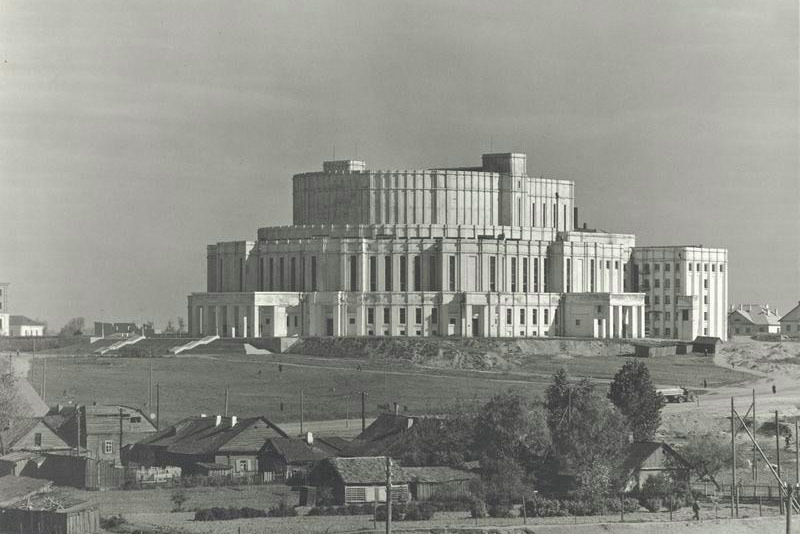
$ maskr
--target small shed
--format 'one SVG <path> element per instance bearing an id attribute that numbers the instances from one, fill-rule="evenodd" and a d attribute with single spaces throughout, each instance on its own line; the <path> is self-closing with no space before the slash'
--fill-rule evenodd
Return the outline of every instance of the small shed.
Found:
<path id="1" fill-rule="evenodd" d="M 621 468 L 622 479 L 625 480 L 625 492 L 640 489 L 642 484 L 650 477 L 659 474 L 668 473 L 676 480 L 688 480 L 691 468 L 687 461 L 670 446 L 663 442 L 643 441 L 631 443 L 625 451 Z"/>
<path id="2" fill-rule="evenodd" d="M 697 336 L 692 343 L 692 352 L 695 353 L 712 355 L 716 353 L 717 347 L 718 345 L 723 343 L 722 338 L 711 336 Z"/>
<path id="3" fill-rule="evenodd" d="M 478 476 L 474 473 L 467 471 L 444 466 L 433 466 L 429 467 L 404 467 L 403 469 L 409 476 L 411 480 L 410 489 L 412 497 L 416 500 L 429 500 L 434 497 L 440 497 L 447 500 L 454 500 L 470 494 L 469 487 L 470 482 Z"/>
<path id="4" fill-rule="evenodd" d="M 0 510 L 0 530 L 11 532 L 24 532 L 28 534 L 92 534 L 101 532 L 99 522 L 99 512 L 85 501 L 73 497 L 69 495 L 54 491 L 34 495 L 26 498 L 12 505 Z"/>
<path id="5" fill-rule="evenodd" d="M 273 480 L 284 480 L 294 482 L 303 482 L 312 468 L 320 461 L 333 455 L 316 446 L 316 442 L 310 435 L 306 439 L 302 439 L 278 437 L 268 440 L 262 453 L 264 462 L 264 470 L 273 474 Z"/>
<path id="6" fill-rule="evenodd" d="M 192 471 L 197 475 L 213 477 L 219 477 L 230 476 L 232 467 L 230 465 L 210 462 L 198 462 L 194 464 L 195 467 Z"/>
<path id="7" fill-rule="evenodd" d="M 376 502 L 386 502 L 386 457 L 354 457 L 352 458 L 329 458 L 322 461 L 313 469 L 310 478 L 317 487 L 327 487 L 331 489 L 336 503 L 340 505 L 355 503 Z M 392 488 L 391 495 L 392 501 L 406 501 L 410 499 L 409 484 L 410 478 L 403 468 L 392 462 L 391 466 L 392 478 Z"/>

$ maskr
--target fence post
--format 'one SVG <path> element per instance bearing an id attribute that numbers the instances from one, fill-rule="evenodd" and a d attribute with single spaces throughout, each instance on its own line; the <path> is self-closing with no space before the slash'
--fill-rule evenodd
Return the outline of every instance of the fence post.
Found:
<path id="1" fill-rule="evenodd" d="M 523 524 L 526 525 L 527 523 L 526 502 L 525 496 L 523 494 L 522 500 L 522 504 Z"/>

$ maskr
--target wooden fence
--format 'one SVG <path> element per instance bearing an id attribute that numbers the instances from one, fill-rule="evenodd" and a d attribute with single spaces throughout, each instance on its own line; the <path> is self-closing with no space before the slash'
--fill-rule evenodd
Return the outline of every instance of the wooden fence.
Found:
<path id="1" fill-rule="evenodd" d="M 0 511 L 0 529 L 9 532 L 18 532 L 28 534 L 93 534 L 100 531 L 99 520 L 99 512 L 94 509 L 88 509 L 73 511 L 46 511 L 7 509 Z"/>
<path id="2" fill-rule="evenodd" d="M 773 499 L 777 500 L 781 494 L 780 488 L 776 485 L 738 484 L 739 499 L 755 499 L 759 498 L 766 499 Z M 710 483 L 696 483 L 692 484 L 692 489 L 701 492 L 708 497 L 716 496 L 720 498 L 730 498 L 731 492 L 731 484 L 726 484 L 722 483 L 718 489 L 714 484 Z"/>

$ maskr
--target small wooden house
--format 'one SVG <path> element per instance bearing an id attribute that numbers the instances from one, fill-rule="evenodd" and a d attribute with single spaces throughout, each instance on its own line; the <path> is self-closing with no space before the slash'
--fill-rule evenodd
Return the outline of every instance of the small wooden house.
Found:
<path id="1" fill-rule="evenodd" d="M 712 355 L 716 353 L 717 347 L 718 345 L 723 343 L 719 337 L 707 336 L 697 336 L 692 343 L 692 352 L 695 353 L 707 355 Z"/>
<path id="2" fill-rule="evenodd" d="M 35 418 L 20 418 L 12 421 L 9 427 L 0 432 L 1 443 L 4 450 L 0 452 L 5 453 L 15 451 L 66 451 L 72 448 L 49 424 L 46 418 L 37 417 Z"/>
<path id="3" fill-rule="evenodd" d="M 306 439 L 300 439 L 280 437 L 273 438 L 267 441 L 263 449 L 264 471 L 272 474 L 272 479 L 296 482 L 304 482 L 312 468 L 320 461 L 333 455 L 315 445 L 313 438 L 310 434 Z"/>
<path id="4" fill-rule="evenodd" d="M 688 481 L 691 467 L 672 447 L 662 442 L 645 441 L 631 443 L 625 451 L 621 468 L 621 475 L 626 482 L 624 488 L 626 492 L 640 489 L 642 485 L 649 477 L 659 474 L 669 474 L 674 480 L 684 480 Z"/>
<path id="5" fill-rule="evenodd" d="M 319 463 L 313 470 L 310 476 L 312 483 L 319 488 L 330 488 L 333 494 L 335 503 L 341 505 L 355 503 L 386 502 L 386 459 L 382 457 L 354 457 L 352 458 L 328 458 Z M 391 497 L 393 501 L 406 501 L 410 499 L 409 484 L 411 480 L 407 473 L 393 461 L 391 469 L 392 475 L 392 488 Z"/>

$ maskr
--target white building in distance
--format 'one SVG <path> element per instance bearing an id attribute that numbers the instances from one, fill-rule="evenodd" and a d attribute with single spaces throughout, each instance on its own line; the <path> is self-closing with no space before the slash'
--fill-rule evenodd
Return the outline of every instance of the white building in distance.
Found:
<path id="1" fill-rule="evenodd" d="M 480 167 L 377 171 L 367 170 L 365 161 L 324 161 L 323 170 L 293 176 L 293 225 L 259 228 L 256 241 L 221 242 L 207 247 L 207 291 L 188 296 L 189 329 L 192 334 L 235 337 L 334 336 L 451 336 L 511 337 L 560 336 L 606 338 L 664 337 L 689 340 L 700 334 L 727 338 L 727 251 L 700 247 L 635 247 L 635 236 L 579 228 L 572 181 L 528 176 L 525 153 L 484 154 Z M 668 285 L 655 292 L 648 283 L 663 280 L 646 270 L 673 263 Z"/>

